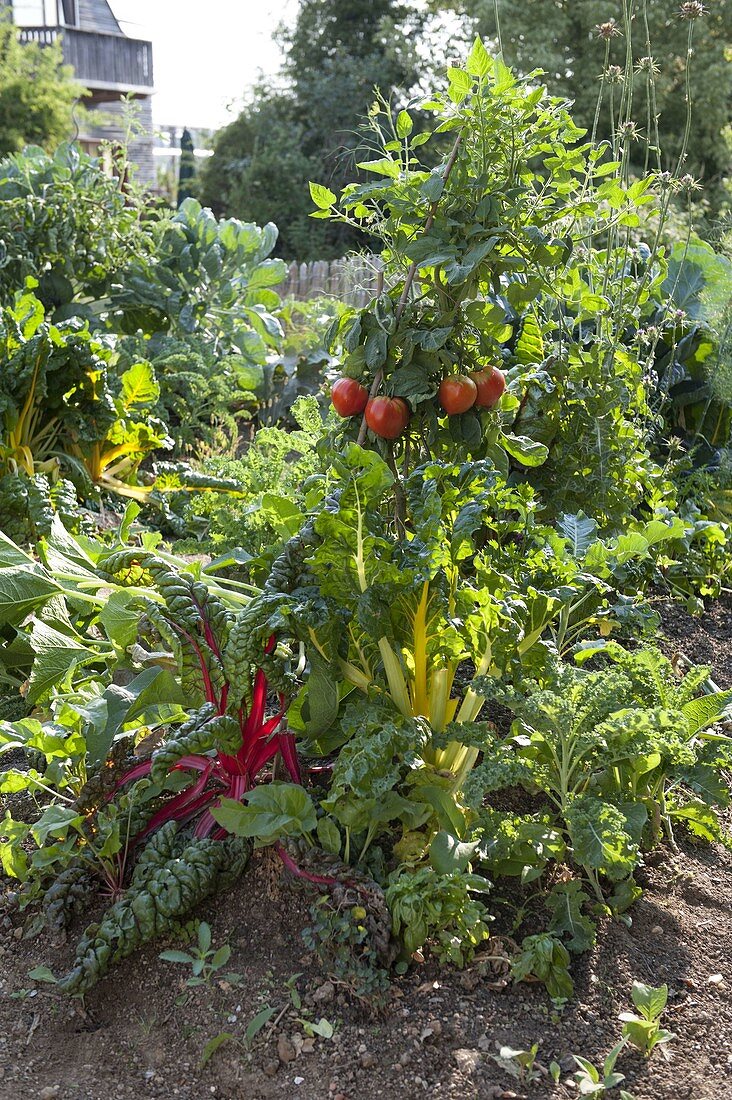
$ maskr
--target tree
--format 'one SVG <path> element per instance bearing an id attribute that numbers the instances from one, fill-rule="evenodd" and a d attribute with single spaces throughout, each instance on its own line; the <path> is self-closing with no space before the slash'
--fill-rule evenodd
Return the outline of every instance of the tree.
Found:
<path id="1" fill-rule="evenodd" d="M 73 70 L 63 62 L 60 44 L 41 46 L 36 43 L 20 44 L 17 28 L 5 18 L 0 18 L 0 155 L 16 152 L 29 143 L 51 149 L 70 136 L 72 105 L 83 93 L 82 87 L 72 80 Z"/>
<path id="2" fill-rule="evenodd" d="M 635 73 L 633 81 L 633 115 L 639 128 L 638 157 L 642 162 L 655 126 L 649 120 L 649 89 L 655 97 L 663 168 L 674 168 L 682 148 L 686 124 L 687 41 L 690 28 L 693 38 L 690 72 L 692 91 L 692 130 L 684 170 L 710 181 L 730 171 L 730 147 L 723 138 L 732 112 L 732 68 L 726 55 L 729 41 L 732 0 L 707 0 L 704 4 L 665 0 L 641 0 L 632 5 L 631 42 Z M 541 67 L 550 90 L 574 101 L 573 116 L 579 125 L 592 129 L 607 46 L 609 66 L 624 68 L 627 42 L 622 23 L 623 4 L 615 0 L 505 0 L 455 0 L 452 6 L 475 20 L 476 30 L 487 38 L 497 39 L 496 16 L 497 10 L 505 62 L 525 73 Z M 598 137 L 611 137 L 610 92 L 614 91 L 616 118 L 623 87 L 604 80 Z M 646 60 L 653 57 L 653 72 Z"/>
<path id="3" fill-rule="evenodd" d="M 192 138 L 188 128 L 183 128 L 180 145 L 181 153 L 178 178 L 177 203 L 178 208 L 185 199 L 192 196 L 192 190 L 191 185 L 196 173 L 194 155 L 194 147 Z"/>
<path id="4" fill-rule="evenodd" d="M 217 136 L 213 154 L 202 172 L 200 195 L 216 212 L 258 222 L 273 220 L 279 225 L 278 254 L 299 260 L 340 256 L 357 242 L 357 236 L 347 228 L 314 223 L 308 216 L 312 208 L 307 186 L 310 179 L 325 181 L 336 190 L 359 177 L 356 151 L 362 140 L 359 124 L 371 104 L 375 85 L 388 95 L 395 86 L 407 91 L 417 82 L 420 66 L 415 45 L 425 18 L 398 0 L 374 0 L 366 5 L 356 0 L 302 0 L 294 29 L 280 33 L 285 53 L 281 89 L 259 87 L 241 115 Z"/>

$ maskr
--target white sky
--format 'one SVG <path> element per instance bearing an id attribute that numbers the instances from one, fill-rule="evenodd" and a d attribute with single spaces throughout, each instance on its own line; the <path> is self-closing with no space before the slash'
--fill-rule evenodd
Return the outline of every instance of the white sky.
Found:
<path id="1" fill-rule="evenodd" d="M 109 0 L 126 35 L 152 40 L 156 95 L 153 99 L 154 126 L 158 127 L 167 125 L 215 128 L 232 119 L 227 107 L 241 96 L 255 81 L 259 72 L 273 73 L 279 68 L 280 56 L 272 35 L 279 23 L 292 17 L 298 8 L 296 0 L 141 0 Z"/>

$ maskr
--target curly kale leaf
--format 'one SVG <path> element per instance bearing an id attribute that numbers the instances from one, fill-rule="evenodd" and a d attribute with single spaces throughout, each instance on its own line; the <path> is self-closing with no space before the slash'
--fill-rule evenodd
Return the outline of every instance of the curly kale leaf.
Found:
<path id="1" fill-rule="evenodd" d="M 575 878 L 567 882 L 556 884 L 544 900 L 551 914 L 551 919 L 548 931 L 556 935 L 567 936 L 566 945 L 569 951 L 580 953 L 590 949 L 596 942 L 596 925 L 583 911 L 583 907 L 589 904 L 590 899 L 582 887 L 582 883 Z"/>
<path id="2" fill-rule="evenodd" d="M 612 881 L 618 881 L 631 875 L 637 863 L 640 834 L 647 819 L 647 812 L 643 803 L 633 803 L 620 807 L 589 794 L 582 794 L 572 799 L 565 809 L 565 819 L 575 861 L 582 866 L 603 873 Z"/>
<path id="3" fill-rule="evenodd" d="M 693 765 L 696 759 L 696 753 L 689 741 L 687 720 L 682 712 L 659 708 L 650 709 L 630 708 L 618 712 L 597 727 L 596 733 L 602 738 L 606 746 L 604 761 L 608 768 L 627 762 L 633 772 L 638 775 L 651 771 L 662 765 L 666 767 L 671 765 L 688 766 Z"/>
<path id="4" fill-rule="evenodd" d="M 560 860 L 564 858 L 566 847 L 563 837 L 549 814 L 520 815 L 483 807 L 472 835 L 479 838 L 478 856 L 481 863 L 495 875 L 520 876 L 524 884 L 539 877 L 551 859 Z"/>

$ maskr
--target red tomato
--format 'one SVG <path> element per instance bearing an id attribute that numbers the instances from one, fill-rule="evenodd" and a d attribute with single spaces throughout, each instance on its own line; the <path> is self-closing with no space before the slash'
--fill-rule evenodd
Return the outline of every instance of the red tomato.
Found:
<path id="1" fill-rule="evenodd" d="M 476 406 L 484 408 L 493 408 L 499 401 L 505 389 L 506 384 L 503 372 L 498 367 L 488 367 L 480 371 L 471 373 L 471 377 L 477 387 Z"/>
<path id="2" fill-rule="evenodd" d="M 368 390 L 355 380 L 347 377 L 341 377 L 332 385 L 331 396 L 332 403 L 340 417 L 349 417 L 364 412 L 368 399 Z"/>
<path id="3" fill-rule="evenodd" d="M 410 415 L 409 406 L 405 400 L 398 397 L 393 398 L 381 396 L 369 400 L 366 406 L 365 413 L 366 422 L 369 428 L 378 436 L 385 439 L 395 439 L 403 433 L 409 421 Z"/>
<path id="4" fill-rule="evenodd" d="M 465 375 L 455 375 L 444 378 L 440 384 L 438 394 L 440 404 L 448 415 L 462 414 L 475 404 L 478 391 L 475 381 Z"/>

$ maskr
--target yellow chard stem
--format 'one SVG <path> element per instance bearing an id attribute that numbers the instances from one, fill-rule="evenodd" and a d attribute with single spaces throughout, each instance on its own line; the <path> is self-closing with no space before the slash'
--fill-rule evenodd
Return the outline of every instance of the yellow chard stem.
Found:
<path id="1" fill-rule="evenodd" d="M 427 612 L 429 597 L 429 582 L 425 581 L 423 585 L 422 592 L 414 619 L 413 634 L 414 678 L 413 696 L 414 700 L 414 713 L 425 717 L 429 715 L 429 705 L 427 663 Z"/>
<path id="2" fill-rule="evenodd" d="M 382 659 L 391 697 L 400 712 L 407 718 L 413 717 L 410 695 L 400 662 L 390 645 L 386 637 L 382 637 L 378 643 L 379 649 Z"/>
<path id="3" fill-rule="evenodd" d="M 435 670 L 432 675 L 430 696 L 429 715 L 430 724 L 434 732 L 442 733 L 447 723 L 447 713 L 449 696 L 450 680 L 447 667 L 442 667 Z"/>

